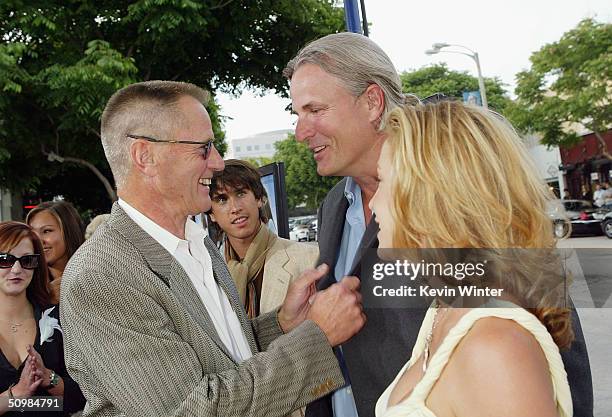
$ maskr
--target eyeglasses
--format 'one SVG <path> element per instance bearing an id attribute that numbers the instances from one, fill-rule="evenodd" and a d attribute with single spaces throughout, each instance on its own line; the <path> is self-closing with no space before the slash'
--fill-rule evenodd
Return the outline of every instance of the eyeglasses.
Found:
<path id="1" fill-rule="evenodd" d="M 150 142 L 157 143 L 162 143 L 185 144 L 189 144 L 200 145 L 204 151 L 203 155 L 204 159 L 208 159 L 212 146 L 213 146 L 214 138 L 204 142 L 199 141 L 181 140 L 161 140 L 146 136 L 138 135 L 127 134 L 126 137 L 133 139 L 142 139 Z"/>
<path id="2" fill-rule="evenodd" d="M 4 253 L 0 253 L 0 268 L 3 269 L 12 268 L 15 263 L 19 261 L 22 268 L 31 270 L 37 268 L 39 264 L 40 255 L 38 254 L 25 255 L 19 258 L 11 254 Z"/>

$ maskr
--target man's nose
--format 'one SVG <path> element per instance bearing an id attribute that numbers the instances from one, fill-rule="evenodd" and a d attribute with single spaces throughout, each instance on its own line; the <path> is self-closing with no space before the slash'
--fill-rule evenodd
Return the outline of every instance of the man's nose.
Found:
<path id="1" fill-rule="evenodd" d="M 303 118 L 299 118 L 296 125 L 295 134 L 296 139 L 299 143 L 306 141 L 311 138 L 314 134 L 314 129 L 312 128 L 312 124 Z"/>
<path id="2" fill-rule="evenodd" d="M 233 213 L 237 213 L 241 211 L 241 207 L 242 208 L 238 198 L 232 197 L 230 197 L 228 201 L 229 205 L 230 212 Z"/>
<path id="3" fill-rule="evenodd" d="M 224 168 L 224 163 L 223 159 L 214 145 L 213 145 L 210 152 L 209 156 L 207 160 L 208 166 L 208 168 L 214 171 L 222 171 Z"/>

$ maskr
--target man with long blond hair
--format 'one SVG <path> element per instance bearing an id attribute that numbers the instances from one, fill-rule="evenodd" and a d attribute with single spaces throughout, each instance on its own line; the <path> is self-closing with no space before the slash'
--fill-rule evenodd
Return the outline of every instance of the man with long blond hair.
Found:
<path id="1" fill-rule="evenodd" d="M 341 33 L 326 36 L 307 45 L 287 65 L 283 73 L 289 79 L 293 113 L 297 113 L 296 139 L 306 144 L 312 150 L 319 175 L 345 177 L 327 194 L 318 212 L 320 261 L 331 265 L 331 273 L 319 283 L 320 289 L 333 283 L 344 274 L 360 275 L 364 258 L 369 249 L 378 247 L 378 227 L 368 205 L 378 187 L 376 165 L 386 136 L 384 130 L 388 113 L 396 107 L 416 100 L 403 94 L 400 79 L 389 57 L 372 40 L 357 34 Z M 417 336 L 425 311 L 417 309 L 368 308 L 367 304 L 364 308 L 368 321 L 358 337 L 343 345 L 337 354 L 351 385 L 307 407 L 307 415 L 341 417 L 359 415 L 372 416 L 377 399 L 405 362 Z M 587 353 L 578 318 L 575 314 L 576 339 L 570 352 L 563 356 L 569 373 L 573 396 L 575 415 L 592 416 L 593 402 Z M 410 202 L 416 206 L 422 202 L 421 196 L 409 195 Z M 423 212 L 423 220 L 427 220 L 430 214 Z M 480 196 L 470 196 L 476 203 Z M 362 281 L 370 278 L 361 276 Z"/>

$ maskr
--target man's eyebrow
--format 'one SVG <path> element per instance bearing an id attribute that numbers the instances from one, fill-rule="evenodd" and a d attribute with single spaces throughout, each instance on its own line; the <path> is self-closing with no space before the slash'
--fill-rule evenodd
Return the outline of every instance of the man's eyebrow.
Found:
<path id="1" fill-rule="evenodd" d="M 309 102 L 300 107 L 303 110 L 310 110 L 315 107 L 319 107 L 324 106 L 322 103 L 313 102 Z M 297 115 L 297 113 L 294 109 L 292 105 L 291 104 L 290 112 L 295 115 Z"/>

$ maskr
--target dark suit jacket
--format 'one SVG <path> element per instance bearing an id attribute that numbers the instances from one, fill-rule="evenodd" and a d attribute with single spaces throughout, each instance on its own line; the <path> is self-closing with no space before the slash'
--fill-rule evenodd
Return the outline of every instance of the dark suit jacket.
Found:
<path id="1" fill-rule="evenodd" d="M 343 345 L 343 351 L 358 411 L 360 417 L 374 416 L 375 405 L 378 398 L 410 357 L 419 330 L 425 314 L 426 309 L 379 309 L 369 308 L 365 305 L 364 310 L 367 317 L 367 323 L 360 333 Z M 318 215 L 320 263 L 328 263 L 331 273 L 319 282 L 319 289 L 328 287 L 336 281 L 333 273 L 342 237 L 343 229 L 348 203 L 344 195 L 346 178 L 337 184 L 328 194 L 320 207 Z M 575 417 L 593 417 L 593 399 L 591 375 L 586 347 L 578 315 L 573 308 L 573 321 L 576 338 L 570 350 L 562 354 L 571 390 Z M 378 229 L 376 222 L 371 221 L 367 227 L 354 261 L 351 274 L 360 276 L 361 262 L 369 249 L 378 247 L 377 233 Z M 306 411 L 306 417 L 333 417 L 330 394 L 310 404 Z M 369 277 L 359 277 L 363 280 Z"/>

